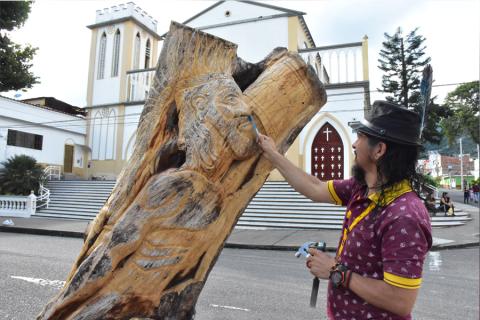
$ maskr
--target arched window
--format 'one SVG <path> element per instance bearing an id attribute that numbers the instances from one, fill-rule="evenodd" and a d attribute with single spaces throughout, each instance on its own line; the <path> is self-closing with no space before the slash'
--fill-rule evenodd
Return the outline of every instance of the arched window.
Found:
<path id="1" fill-rule="evenodd" d="M 140 55 L 140 46 L 141 40 L 140 35 L 141 34 L 137 33 L 135 38 L 134 49 L 134 63 L 133 68 L 134 70 L 139 69 Z"/>
<path id="2" fill-rule="evenodd" d="M 92 134 L 91 138 L 92 154 L 92 160 L 111 160 L 115 159 L 116 128 L 115 123 L 116 117 L 116 113 L 114 109 L 105 108 L 97 111 L 91 123 L 91 130 Z"/>
<path id="3" fill-rule="evenodd" d="M 98 62 L 97 79 L 104 79 L 105 65 L 106 51 L 107 39 L 105 31 L 101 36 L 99 48 Z"/>
<path id="4" fill-rule="evenodd" d="M 112 65 L 112 69 L 111 76 L 113 77 L 117 77 L 118 75 L 119 67 L 119 63 L 120 43 L 120 31 L 118 28 L 114 36 L 113 48 Z"/>
<path id="5" fill-rule="evenodd" d="M 144 68 L 146 69 L 150 67 L 150 63 L 151 51 L 150 39 L 148 39 L 146 43 L 145 56 L 145 61 Z"/>

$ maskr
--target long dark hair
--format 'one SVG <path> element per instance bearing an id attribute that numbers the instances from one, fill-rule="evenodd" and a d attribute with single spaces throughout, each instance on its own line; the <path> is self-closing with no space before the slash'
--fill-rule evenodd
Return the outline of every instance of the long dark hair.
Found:
<path id="1" fill-rule="evenodd" d="M 386 205 L 385 200 L 385 190 L 399 182 L 406 179 L 409 181 L 412 188 L 420 198 L 421 188 L 420 184 L 421 177 L 416 171 L 416 166 L 421 147 L 410 145 L 404 145 L 389 141 L 383 140 L 374 136 L 366 135 L 368 140 L 368 146 L 373 147 L 379 143 L 382 142 L 386 144 L 386 153 L 376 162 L 377 172 L 377 181 L 381 181 L 384 183 L 379 186 L 380 195 L 378 202 L 378 206 L 382 206 Z M 357 170 L 356 176 L 362 177 L 362 173 L 358 172 L 359 168 L 357 166 L 353 171 Z"/>

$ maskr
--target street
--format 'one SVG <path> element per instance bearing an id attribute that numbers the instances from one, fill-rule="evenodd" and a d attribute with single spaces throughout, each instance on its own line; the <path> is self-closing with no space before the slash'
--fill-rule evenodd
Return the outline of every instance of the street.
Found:
<path id="1" fill-rule="evenodd" d="M 463 203 L 464 198 L 464 194 L 463 191 L 454 189 L 448 189 L 440 188 L 438 189 L 439 197 L 441 196 L 442 192 L 448 192 L 449 196 L 450 196 L 452 201 L 454 202 Z M 479 207 L 479 203 L 475 203 L 474 201 L 471 201 L 467 204 L 475 208 L 477 208 Z"/>
<path id="2" fill-rule="evenodd" d="M 224 249 L 209 278 L 197 304 L 197 320 L 223 319 L 325 319 L 326 281 L 321 281 L 317 309 L 309 308 L 309 300 L 312 278 L 305 268 L 303 259 L 295 259 L 293 252 L 229 249 Z M 0 233 L 0 319 L 34 319 L 43 307 L 57 292 L 68 272 L 82 244 L 81 239 L 29 235 L 10 233 Z M 475 248 L 430 252 L 424 267 L 424 284 L 419 294 L 414 313 L 414 319 L 478 319 L 479 309 L 479 247 Z"/>

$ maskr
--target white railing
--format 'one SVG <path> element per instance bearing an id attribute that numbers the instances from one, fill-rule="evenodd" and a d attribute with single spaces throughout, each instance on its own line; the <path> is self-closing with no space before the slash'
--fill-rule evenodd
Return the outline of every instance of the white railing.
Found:
<path id="1" fill-rule="evenodd" d="M 329 84 L 348 83 L 368 80 L 368 42 L 366 37 L 360 42 L 348 43 L 336 45 L 311 48 L 298 49 L 298 53 L 302 56 L 306 63 L 311 65 L 316 71 L 321 81 Z"/>
<path id="2" fill-rule="evenodd" d="M 0 216 L 13 217 L 20 217 L 27 218 L 34 214 L 36 210 L 36 200 L 37 198 L 33 192 L 28 196 L 0 196 Z"/>
<path id="3" fill-rule="evenodd" d="M 44 170 L 43 179 L 46 180 L 60 180 L 61 176 L 61 167 L 59 166 L 47 166 Z"/>
<path id="4" fill-rule="evenodd" d="M 50 199 L 50 190 L 44 187 L 42 183 L 40 185 L 39 191 L 39 195 L 36 199 L 36 209 L 42 208 L 44 207 L 48 208 Z"/>
<path id="5" fill-rule="evenodd" d="M 149 69 L 135 70 L 127 72 L 127 90 L 128 88 L 127 97 L 127 102 L 138 101 L 144 101 L 147 97 L 155 72 L 154 67 Z"/>

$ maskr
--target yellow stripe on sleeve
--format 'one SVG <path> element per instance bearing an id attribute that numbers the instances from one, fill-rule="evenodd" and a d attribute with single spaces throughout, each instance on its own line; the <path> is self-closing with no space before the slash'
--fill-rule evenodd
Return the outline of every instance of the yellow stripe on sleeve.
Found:
<path id="1" fill-rule="evenodd" d="M 417 278 L 415 279 L 402 277 L 386 272 L 384 272 L 384 281 L 389 284 L 393 286 L 399 287 L 407 289 L 416 289 L 420 288 L 422 282 L 422 278 Z"/>
<path id="2" fill-rule="evenodd" d="M 338 196 L 334 188 L 333 184 L 333 180 L 329 180 L 328 182 L 327 180 L 327 185 L 328 189 L 333 201 L 338 205 L 343 205 L 342 201 L 341 200 Z"/>

